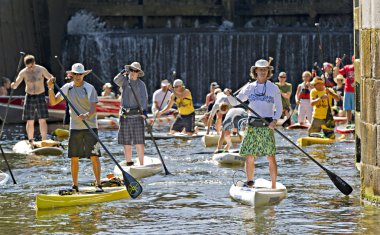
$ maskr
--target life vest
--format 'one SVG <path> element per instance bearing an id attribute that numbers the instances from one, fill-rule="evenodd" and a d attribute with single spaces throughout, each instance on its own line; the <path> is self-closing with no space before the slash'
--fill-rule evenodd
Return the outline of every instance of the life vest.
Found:
<path id="1" fill-rule="evenodd" d="M 306 87 L 304 83 L 302 83 L 301 88 L 301 90 L 299 95 L 299 99 L 310 99 L 310 89 Z"/>
<path id="2" fill-rule="evenodd" d="M 191 93 L 189 96 L 182 98 L 175 97 L 173 93 L 172 95 L 174 96 L 174 100 L 177 105 L 179 112 L 180 115 L 187 115 L 192 114 L 195 110 L 194 108 Z"/>

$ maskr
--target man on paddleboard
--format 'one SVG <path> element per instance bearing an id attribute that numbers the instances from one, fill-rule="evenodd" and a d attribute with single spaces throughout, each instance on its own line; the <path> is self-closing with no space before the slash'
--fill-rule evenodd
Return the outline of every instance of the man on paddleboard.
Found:
<path id="1" fill-rule="evenodd" d="M 72 64 L 72 70 L 65 72 L 70 75 L 73 81 L 62 86 L 61 90 L 68 98 L 80 114 L 79 116 L 74 112 L 72 107 L 70 107 L 70 134 L 68 148 L 68 156 L 71 160 L 71 171 L 73 183 L 72 189 L 79 193 L 78 182 L 79 159 L 84 158 L 90 158 L 92 162 L 96 183 L 96 192 L 103 192 L 100 179 L 101 171 L 101 167 L 99 159 L 101 155 L 100 150 L 100 145 L 97 140 L 83 122 L 83 119 L 97 135 L 97 123 L 96 104 L 98 101 L 97 93 L 94 87 L 90 84 L 84 81 L 84 77 L 89 74 L 92 70 L 85 70 L 83 65 L 80 63 Z M 51 105 L 55 105 L 59 103 L 64 99 L 61 93 L 54 94 L 54 79 L 48 79 L 49 97 L 49 101 Z"/>
<path id="2" fill-rule="evenodd" d="M 45 99 L 45 90 L 44 83 L 45 79 L 50 79 L 55 77 L 48 72 L 46 68 L 37 64 L 33 55 L 25 55 L 24 60 L 25 68 L 20 71 L 17 78 L 11 85 L 11 89 L 17 89 L 21 82 L 25 80 L 25 92 L 26 92 L 24 105 L 23 112 L 23 118 L 26 122 L 26 128 L 28 139 L 30 144 L 33 144 L 34 134 L 34 127 L 35 113 L 37 113 L 37 117 L 39 121 L 40 131 L 42 140 L 46 140 L 47 136 L 47 125 L 46 120 L 48 117 L 48 107 L 47 103 Z"/>
<path id="3" fill-rule="evenodd" d="M 115 76 L 114 81 L 115 84 L 122 88 L 120 118 L 119 120 L 120 126 L 118 134 L 118 143 L 124 145 L 124 153 L 127 164 L 127 166 L 131 166 L 135 164 L 132 160 L 132 145 L 135 145 L 140 165 L 144 165 L 145 138 L 144 133 L 145 129 L 144 122 L 144 118 L 147 118 L 147 114 L 148 96 L 146 86 L 144 82 L 139 78 L 144 76 L 144 73 L 139 62 L 134 62 L 129 65 L 125 65 L 124 69 L 120 73 Z M 143 112 L 142 114 L 139 105 L 141 106 Z M 135 95 L 136 95 L 138 100 L 137 101 Z"/>
<path id="4" fill-rule="evenodd" d="M 274 132 L 274 128 L 276 128 L 276 124 L 282 113 L 282 107 L 281 94 L 279 88 L 269 80 L 272 76 L 273 66 L 270 66 L 269 62 L 263 59 L 259 59 L 251 69 L 251 74 L 253 74 L 256 81 L 248 84 L 242 89 L 236 97 L 243 102 L 247 101 L 249 102 L 248 106 L 268 122 L 264 122 L 261 118 L 256 117 L 253 113 L 249 112 L 248 121 L 248 126 L 245 130 L 239 153 L 242 156 L 246 157 L 246 163 L 247 187 L 253 187 L 254 183 L 253 179 L 255 166 L 254 163 L 255 158 L 266 155 L 269 162 L 269 168 L 272 184 L 272 188 L 276 188 L 277 168 L 276 157 L 275 159 L 276 150 Z M 232 105 L 238 105 L 239 103 L 231 96 L 227 96 Z"/>
<path id="5" fill-rule="evenodd" d="M 170 102 L 159 112 L 158 110 L 156 114 L 158 117 L 170 110 L 172 106 L 176 103 L 179 113 L 176 118 L 175 122 L 171 125 L 170 133 L 173 134 L 176 132 L 182 132 L 184 128 L 187 135 L 192 135 L 198 131 L 197 127 L 195 127 L 195 110 L 193 104 L 192 96 L 190 90 L 185 88 L 182 80 L 176 79 L 173 83 L 173 93 L 170 98 Z"/>

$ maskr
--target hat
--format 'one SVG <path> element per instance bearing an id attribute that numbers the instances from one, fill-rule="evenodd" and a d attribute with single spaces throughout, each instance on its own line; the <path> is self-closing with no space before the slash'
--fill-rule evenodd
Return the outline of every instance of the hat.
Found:
<path id="1" fill-rule="evenodd" d="M 176 79 L 173 83 L 173 87 L 174 87 L 178 86 L 183 85 L 183 81 L 180 79 Z"/>
<path id="2" fill-rule="evenodd" d="M 161 82 L 161 86 L 167 86 L 171 83 L 169 83 L 168 80 L 164 80 Z"/>
<path id="3" fill-rule="evenodd" d="M 106 83 L 102 86 L 105 87 L 112 88 L 112 84 L 110 83 Z"/>
<path id="4" fill-rule="evenodd" d="M 279 75 L 279 77 L 286 77 L 286 73 L 284 72 L 280 72 Z"/>
<path id="5" fill-rule="evenodd" d="M 310 83 L 313 85 L 320 84 L 324 84 L 324 79 L 320 77 L 314 77 L 313 81 Z"/>
<path id="6" fill-rule="evenodd" d="M 211 87 L 215 89 L 215 88 L 219 88 L 220 87 L 217 82 L 212 82 L 210 85 Z"/>
<path id="7" fill-rule="evenodd" d="M 343 75 L 339 74 L 340 75 L 336 75 L 338 76 L 334 78 L 334 81 L 336 84 L 338 79 L 343 80 L 343 83 L 345 83 L 345 77 L 344 79 Z"/>
<path id="8" fill-rule="evenodd" d="M 333 68 L 333 65 L 331 63 L 325 62 L 323 64 L 323 68 L 324 68 L 328 67 Z"/>
<path id="9" fill-rule="evenodd" d="M 73 74 L 71 73 L 82 74 L 87 75 L 93 70 L 85 70 L 83 64 L 79 63 L 74 63 L 76 64 L 73 64 L 71 69 L 70 71 L 66 71 L 66 73 L 70 73 Z"/>
<path id="10" fill-rule="evenodd" d="M 138 77 L 140 77 L 144 76 L 144 73 L 139 62 L 133 62 L 133 63 L 129 65 L 125 65 L 125 68 L 129 70 L 131 69 L 131 68 L 139 71 L 138 73 Z"/>
<path id="11" fill-rule="evenodd" d="M 273 70 L 273 66 L 270 66 L 269 62 L 268 61 L 264 59 L 259 59 L 261 60 L 256 61 L 254 66 L 251 67 L 253 70 L 257 68 L 269 68 L 269 70 Z"/>

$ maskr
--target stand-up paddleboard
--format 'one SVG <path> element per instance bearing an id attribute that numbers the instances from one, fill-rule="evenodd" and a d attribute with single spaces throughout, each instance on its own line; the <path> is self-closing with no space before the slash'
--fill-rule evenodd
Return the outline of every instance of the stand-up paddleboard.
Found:
<path id="1" fill-rule="evenodd" d="M 98 203 L 103 202 L 107 202 L 121 199 L 125 198 L 126 200 L 131 198 L 127 191 L 125 187 L 115 187 L 103 188 L 104 192 L 96 193 L 94 187 L 79 187 L 80 192 L 70 195 L 59 195 L 58 193 L 50 194 L 38 194 L 36 197 L 36 207 L 38 210 L 49 209 L 64 207 L 78 206 Z"/>
<path id="2" fill-rule="evenodd" d="M 123 161 L 119 163 L 123 170 L 134 177 L 135 178 L 142 178 L 154 175 L 163 171 L 161 160 L 159 159 L 145 156 L 144 159 L 144 164 L 142 167 L 137 157 L 135 164 L 132 166 L 128 166 L 126 165 L 126 161 Z M 114 175 L 121 178 L 123 177 L 122 173 L 119 168 L 115 165 L 114 171 Z"/>
<path id="3" fill-rule="evenodd" d="M 153 133 L 154 140 L 155 139 L 190 139 L 199 138 L 205 135 L 206 132 L 204 131 L 200 131 L 196 134 L 190 135 L 188 135 L 184 133 L 180 133 L 178 132 L 173 134 L 169 133 Z M 145 133 L 145 139 L 151 140 L 151 137 L 149 133 Z"/>
<path id="4" fill-rule="evenodd" d="M 276 189 L 272 189 L 272 182 L 264 179 L 257 179 L 254 183 L 254 187 L 250 188 L 233 184 L 231 187 L 229 192 L 231 197 L 235 200 L 243 204 L 248 205 L 255 207 L 258 207 L 276 204 L 287 197 L 287 191 L 286 187 L 282 184 L 276 181 Z M 243 182 L 238 182 L 241 183 Z"/>
<path id="5" fill-rule="evenodd" d="M 303 138 L 299 138 L 297 141 L 301 147 L 303 147 L 315 144 L 331 144 L 336 142 L 336 139 L 332 139 L 324 137 L 301 137 Z"/>
<path id="6" fill-rule="evenodd" d="M 17 142 L 13 148 L 13 152 L 20 154 L 26 154 L 47 155 L 62 155 L 64 150 L 60 147 L 54 147 L 59 145 L 59 142 L 50 140 L 40 141 L 38 141 L 34 142 L 34 146 L 33 146 L 26 140 L 25 140 Z"/>
<path id="7" fill-rule="evenodd" d="M 351 133 L 355 132 L 355 124 L 351 124 L 347 125 L 339 126 L 336 128 L 336 132 L 341 133 L 339 134 L 344 134 Z"/>
<path id="8" fill-rule="evenodd" d="M 229 152 L 219 153 L 214 154 L 213 156 L 213 160 L 220 164 L 226 164 L 237 165 L 241 165 L 245 163 L 245 160 L 246 158 L 239 155 L 239 153 L 232 151 Z"/>
<path id="9" fill-rule="evenodd" d="M 289 129 L 308 129 L 310 126 L 310 124 L 304 124 L 297 123 L 290 125 L 286 128 Z"/>
<path id="10" fill-rule="evenodd" d="M 10 177 L 7 173 L 0 171 L 0 186 L 6 185 L 8 182 L 10 178 Z"/>
<path id="11" fill-rule="evenodd" d="M 210 134 L 208 135 L 204 135 L 202 138 L 202 142 L 204 146 L 205 147 L 210 147 L 217 146 L 219 139 L 219 135 L 217 134 Z M 243 137 L 241 135 L 241 137 L 237 135 L 231 135 L 231 139 L 232 143 L 241 143 Z M 226 141 L 224 141 L 224 144 L 226 144 Z"/>
<path id="12" fill-rule="evenodd" d="M 52 134 L 53 135 L 63 138 L 65 138 L 69 137 L 70 132 L 69 131 L 69 130 L 58 128 L 54 130 Z"/>

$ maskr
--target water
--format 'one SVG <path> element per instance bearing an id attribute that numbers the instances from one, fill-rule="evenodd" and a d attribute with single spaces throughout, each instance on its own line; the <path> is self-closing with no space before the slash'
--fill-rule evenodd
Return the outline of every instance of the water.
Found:
<path id="1" fill-rule="evenodd" d="M 354 145 L 350 143 L 339 143 L 332 145 L 309 146 L 304 150 L 326 167 L 341 177 L 353 187 L 354 191 L 350 196 L 344 196 L 333 184 L 325 173 L 318 166 L 276 134 L 278 148 L 277 160 L 279 168 L 278 180 L 288 187 L 288 198 L 274 206 L 254 209 L 231 200 L 228 192 L 231 185 L 233 173 L 242 167 L 221 167 L 213 162 L 210 155 L 193 154 L 197 152 L 212 150 L 203 148 L 200 139 L 186 141 L 174 139 L 157 141 L 167 166 L 172 176 L 158 175 L 143 179 L 141 183 L 144 189 L 141 198 L 133 200 L 123 200 L 87 206 L 57 209 L 44 212 L 34 210 L 36 194 L 54 192 L 63 187 L 71 186 L 70 159 L 60 156 L 24 156 L 12 154 L 10 149 L 18 140 L 8 140 L 1 143 L 6 152 L 18 184 L 0 188 L 0 234 L 129 234 L 133 232 L 137 234 L 217 234 L 221 233 L 232 234 L 320 234 L 324 233 L 351 234 L 376 234 L 380 217 L 380 209 L 374 206 L 361 204 L 359 198 L 360 176 L 354 165 Z M 116 144 L 117 131 L 101 131 L 99 135 L 111 152 L 118 160 L 122 160 L 122 147 Z M 85 160 L 80 162 L 80 185 L 87 185 L 93 180 L 91 164 Z M 260 158 L 256 163 L 255 176 L 269 179 L 268 166 L 266 158 Z M 106 154 L 101 159 L 103 176 L 113 170 L 114 164 Z M 306 135 L 306 131 L 290 131 L 281 129 L 294 142 L 298 137 Z M 146 155 L 156 155 L 155 149 L 151 141 L 146 141 Z M 9 137 L 12 132 L 21 133 L 24 127 L 8 126 L 7 133 Z M 1 161 L 1 169 L 6 170 L 5 164 Z M 57 127 L 50 125 L 50 129 Z"/>

